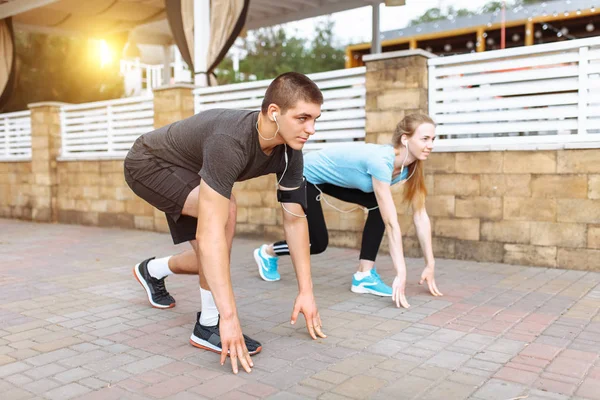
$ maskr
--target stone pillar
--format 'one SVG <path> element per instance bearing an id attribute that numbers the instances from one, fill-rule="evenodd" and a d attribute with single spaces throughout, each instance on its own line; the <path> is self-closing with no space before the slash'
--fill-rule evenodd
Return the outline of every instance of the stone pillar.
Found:
<path id="1" fill-rule="evenodd" d="M 58 190 L 57 159 L 60 155 L 61 147 L 61 128 L 60 107 L 65 103 L 49 102 L 29 104 L 31 112 L 32 158 L 32 221 L 57 222 L 58 217 L 57 194 Z"/>
<path id="2" fill-rule="evenodd" d="M 154 89 L 154 127 L 158 128 L 189 117 L 194 114 L 194 110 L 193 85 L 179 83 Z"/>
<path id="3" fill-rule="evenodd" d="M 364 56 L 363 59 L 366 65 L 366 142 L 386 144 L 391 142 L 393 132 L 397 124 L 405 115 L 416 112 L 428 113 L 428 78 L 427 59 L 436 56 L 421 49 L 414 49 Z"/>
<path id="4" fill-rule="evenodd" d="M 159 128 L 177 121 L 185 119 L 191 116 L 195 113 L 194 106 L 193 85 L 179 83 L 154 89 L 154 128 Z M 154 208 L 154 225 L 156 230 L 163 232 L 168 232 L 168 227 L 166 219 L 163 213 Z"/>

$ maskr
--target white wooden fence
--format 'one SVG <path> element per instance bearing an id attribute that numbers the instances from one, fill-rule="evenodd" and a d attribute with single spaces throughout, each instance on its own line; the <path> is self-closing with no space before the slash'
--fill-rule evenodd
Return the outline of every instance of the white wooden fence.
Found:
<path id="1" fill-rule="evenodd" d="M 31 159 L 31 123 L 30 110 L 25 111 L 0 114 L 0 161 L 27 161 Z"/>
<path id="2" fill-rule="evenodd" d="M 155 65 L 142 63 L 138 60 L 133 61 L 129 60 L 121 60 L 120 67 L 120 71 L 124 79 L 125 95 L 130 96 L 152 95 L 153 90 L 166 84 L 163 82 L 164 64 L 157 64 Z M 191 71 L 187 69 L 187 65 L 180 59 L 176 58 L 175 62 L 170 64 L 171 69 L 169 72 L 169 84 L 176 83 L 193 83 Z"/>
<path id="3" fill-rule="evenodd" d="M 355 68 L 325 72 L 308 75 L 321 89 L 324 97 L 324 103 L 322 107 L 322 115 L 316 123 L 317 133 L 311 137 L 304 147 L 305 150 L 319 149 L 335 142 L 364 141 L 365 133 L 365 104 L 366 100 L 365 77 L 366 67 Z M 259 110 L 267 87 L 273 80 L 264 80 L 260 81 L 203 88 L 199 88 L 194 91 L 196 113 L 213 108 L 230 108 Z"/>
<path id="4" fill-rule="evenodd" d="M 133 97 L 123 99 L 63 106 L 61 110 L 62 140 L 61 158 L 92 159 L 118 157 L 124 157 L 135 140 L 142 134 L 153 130 L 154 120 L 153 97 Z"/>
<path id="5" fill-rule="evenodd" d="M 436 150 L 447 151 L 468 151 L 546 149 L 600 147 L 600 37 L 584 39 L 495 51 L 429 59 L 429 113 L 438 124 Z"/>

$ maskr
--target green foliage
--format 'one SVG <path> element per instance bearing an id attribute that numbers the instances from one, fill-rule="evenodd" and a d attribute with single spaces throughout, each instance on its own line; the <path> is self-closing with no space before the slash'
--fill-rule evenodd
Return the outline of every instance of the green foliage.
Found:
<path id="1" fill-rule="evenodd" d="M 14 92 L 3 112 L 7 112 L 27 109 L 27 104 L 45 101 L 57 101 L 71 103 L 78 103 L 96 101 L 118 98 L 123 95 L 123 79 L 120 75 L 118 57 L 122 48 L 122 44 L 116 46 L 115 57 L 111 64 L 103 67 L 100 64 L 98 47 L 96 43 L 85 38 L 60 36 L 32 33 L 16 32 L 15 41 L 17 57 L 17 84 Z"/>
<path id="2" fill-rule="evenodd" d="M 307 46 L 306 39 L 293 36 L 288 33 L 281 27 L 261 28 L 245 39 L 242 46 L 243 51 L 248 54 L 240 61 L 240 76 L 234 76 L 233 63 L 230 55 L 223 60 L 217 69 L 216 73 L 219 84 L 235 83 L 252 79 L 260 80 L 273 78 L 284 72 L 294 71 L 307 74 L 344 68 L 344 50 L 335 46 L 333 32 L 334 24 L 330 19 L 317 23 L 314 39 Z"/>
<path id="3" fill-rule="evenodd" d="M 409 26 L 414 26 L 425 23 L 436 21 L 449 19 L 477 14 L 477 12 L 462 8 L 460 9 L 456 9 L 451 6 L 444 11 L 439 8 L 430 8 L 421 16 L 409 22 Z M 504 2 L 495 0 L 487 3 L 480 9 L 479 13 L 491 13 L 502 8 Z M 508 0 L 506 3 L 506 7 L 513 7 L 519 5 L 528 5 L 540 3 L 547 0 L 514 0 L 512 1 Z"/>
<path id="4" fill-rule="evenodd" d="M 451 6 L 444 11 L 439 8 L 433 8 L 429 9 L 421 16 L 413 20 L 409 21 L 409 26 L 415 26 L 420 24 L 442 20 L 451 19 L 458 17 L 468 16 L 475 14 L 475 13 L 467 9 L 462 8 L 458 10 Z"/>

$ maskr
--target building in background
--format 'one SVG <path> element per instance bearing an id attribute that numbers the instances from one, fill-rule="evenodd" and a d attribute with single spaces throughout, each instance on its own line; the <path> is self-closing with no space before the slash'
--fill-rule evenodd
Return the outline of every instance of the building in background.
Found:
<path id="1" fill-rule="evenodd" d="M 593 0 L 562 0 L 543 2 L 525 6 L 507 7 L 505 14 L 505 44 L 507 48 L 597 36 L 600 32 L 600 8 L 596 8 Z M 502 11 L 499 9 L 494 12 L 426 23 L 397 30 L 382 32 L 381 37 L 382 51 L 386 52 L 420 48 L 441 56 L 501 49 Z M 363 66 L 362 56 L 371 53 L 371 43 L 349 45 L 346 50 L 346 67 Z"/>

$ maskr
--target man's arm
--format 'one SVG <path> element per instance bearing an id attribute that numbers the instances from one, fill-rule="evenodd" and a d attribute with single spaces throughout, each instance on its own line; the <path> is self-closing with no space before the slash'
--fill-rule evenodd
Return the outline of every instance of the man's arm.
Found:
<path id="1" fill-rule="evenodd" d="M 214 190 L 206 182 L 201 181 L 199 190 L 198 215 L 198 224 L 196 236 L 199 252 L 199 265 L 201 265 L 209 287 L 211 291 L 220 314 L 220 333 L 222 346 L 221 363 L 223 365 L 229 351 L 234 374 L 238 372 L 237 361 L 238 357 L 246 372 L 250 372 L 253 365 L 246 347 L 238 317 L 231 280 L 230 269 L 229 250 L 225 233 L 225 228 L 228 218 L 229 200 Z"/>
<path id="2" fill-rule="evenodd" d="M 307 329 L 314 340 L 318 336 L 325 339 L 326 335 L 321 330 L 322 324 L 314 297 L 311 274 L 309 237 L 307 219 L 302 216 L 306 213 L 299 204 L 293 203 L 282 203 L 283 221 L 285 236 L 294 268 L 297 276 L 299 293 L 295 303 L 291 321 L 293 325 L 296 321 L 299 313 L 303 313 L 306 320 Z"/>
<path id="3" fill-rule="evenodd" d="M 307 219 L 304 217 L 298 217 L 291 214 L 282 208 L 283 214 L 283 222 L 285 238 L 288 244 L 293 265 L 294 266 L 298 282 L 298 289 L 300 293 L 304 292 L 308 292 L 312 293 L 312 283 L 310 259 L 310 248 Z M 281 205 L 292 213 L 302 216 L 306 213 L 299 204 L 291 203 L 286 203 Z"/>

